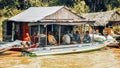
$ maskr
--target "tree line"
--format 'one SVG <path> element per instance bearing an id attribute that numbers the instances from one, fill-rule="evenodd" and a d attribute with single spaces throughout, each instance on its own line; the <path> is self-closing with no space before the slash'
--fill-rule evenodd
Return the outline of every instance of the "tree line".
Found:
<path id="1" fill-rule="evenodd" d="M 79 14 L 80 15 L 83 13 L 93 12 L 97 12 L 111 10 L 115 9 L 120 10 L 120 0 L 0 0 L 0 17 L 6 17 L 8 18 L 17 14 L 26 9 L 30 7 L 37 6 L 59 6 L 63 5 L 68 7 L 72 10 Z"/>

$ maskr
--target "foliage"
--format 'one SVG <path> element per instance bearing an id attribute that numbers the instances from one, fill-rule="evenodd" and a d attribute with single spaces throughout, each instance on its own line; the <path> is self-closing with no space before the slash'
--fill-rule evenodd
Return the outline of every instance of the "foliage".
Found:
<path id="1" fill-rule="evenodd" d="M 76 4 L 75 5 L 72 9 L 73 10 L 77 13 L 81 15 L 82 13 L 86 13 L 89 12 L 89 8 L 85 3 L 84 1 L 81 1 Z"/>
<path id="2" fill-rule="evenodd" d="M 103 11 L 112 10 L 112 9 L 120 7 L 120 0 L 84 0 L 85 2 L 89 7 L 91 12 L 96 12 Z"/>
<path id="3" fill-rule="evenodd" d="M 6 7 L 0 11 L 0 17 L 10 17 L 15 15 L 19 13 L 20 12 L 22 11 L 15 8 L 10 8 Z"/>
<path id="4" fill-rule="evenodd" d="M 112 10 L 114 9 L 119 10 L 120 4 L 120 0 L 0 0 L 0 17 L 8 17 L 8 18 L 17 14 L 26 9 L 30 7 L 39 6 L 57 6 L 64 5 L 70 8 L 79 14 L 90 12 L 96 12 L 103 11 Z"/>

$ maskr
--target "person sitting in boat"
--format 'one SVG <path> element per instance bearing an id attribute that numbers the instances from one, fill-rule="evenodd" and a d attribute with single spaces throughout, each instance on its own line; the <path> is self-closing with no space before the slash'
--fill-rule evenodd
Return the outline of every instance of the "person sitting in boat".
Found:
<path id="1" fill-rule="evenodd" d="M 74 36 L 74 32 L 72 31 L 67 31 L 67 32 L 70 37 L 70 40 L 72 41 L 69 41 L 73 44 L 76 43 L 75 40 Z"/>
<path id="2" fill-rule="evenodd" d="M 23 41 L 25 41 L 30 42 L 31 40 L 29 33 L 26 33 L 23 39 Z"/>
<path id="3" fill-rule="evenodd" d="M 49 32 L 48 33 L 48 41 L 50 45 L 57 45 L 57 42 L 54 36 L 53 37 L 53 33 Z"/>
<path id="4" fill-rule="evenodd" d="M 117 40 L 112 37 L 111 35 L 107 34 L 105 35 L 106 39 L 107 40 L 112 44 L 115 46 L 115 45 L 119 46 Z"/>
<path id="5" fill-rule="evenodd" d="M 64 36 L 63 34 L 62 41 L 63 39 L 63 44 L 70 44 L 71 41 L 68 30 L 67 33 L 66 31 Z"/>
<path id="6" fill-rule="evenodd" d="M 81 40 L 79 32 L 80 31 L 76 31 L 74 36 L 76 44 L 77 43 L 81 43 Z"/>
<path id="7" fill-rule="evenodd" d="M 23 39 L 23 41 L 26 41 L 29 45 L 31 43 L 31 39 L 29 33 L 26 33 Z"/>
<path id="8" fill-rule="evenodd" d="M 91 38 L 89 34 L 89 31 L 86 31 L 86 33 L 83 38 L 83 43 L 90 43 L 91 42 Z"/>
<path id="9" fill-rule="evenodd" d="M 31 41 L 34 43 L 38 43 L 38 37 L 35 36 L 37 36 L 37 32 L 34 32 L 32 36 L 31 37 Z"/>
<path id="10" fill-rule="evenodd" d="M 107 40 L 115 40 L 111 35 L 107 34 L 105 35 L 106 39 Z"/>
<path id="11" fill-rule="evenodd" d="M 108 34 L 115 38 L 120 37 L 120 35 L 114 33 L 116 32 L 114 31 L 113 27 L 110 27 L 110 32 Z"/>
<path id="12" fill-rule="evenodd" d="M 31 52 L 33 51 L 29 48 L 34 48 L 38 46 L 39 44 L 40 43 L 36 43 L 32 46 L 27 42 L 26 41 L 22 41 L 21 44 L 23 46 L 19 47 L 22 48 L 22 52 Z"/>
<path id="13" fill-rule="evenodd" d="M 95 34 L 100 35 L 102 35 L 97 28 L 95 31 Z"/>
<path id="14" fill-rule="evenodd" d="M 43 47 L 47 46 L 46 45 L 47 40 L 45 39 L 47 38 L 46 31 L 43 31 L 40 35 L 40 45 Z"/>
<path id="15" fill-rule="evenodd" d="M 29 42 L 23 41 L 21 43 L 22 47 L 20 48 L 27 49 L 28 49 L 30 45 L 30 44 L 27 43 Z"/>

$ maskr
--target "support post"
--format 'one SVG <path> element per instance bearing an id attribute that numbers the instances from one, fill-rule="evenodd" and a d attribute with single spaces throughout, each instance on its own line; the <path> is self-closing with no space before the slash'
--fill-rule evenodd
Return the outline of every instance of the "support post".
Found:
<path id="1" fill-rule="evenodd" d="M 47 24 L 45 25 L 46 29 L 46 48 L 47 46 Z"/>
<path id="2" fill-rule="evenodd" d="M 61 25 L 59 25 L 59 46 L 60 44 L 61 39 L 60 41 L 61 34 Z"/>
<path id="3" fill-rule="evenodd" d="M 37 33 L 39 43 L 41 43 L 40 40 L 40 25 L 38 23 L 38 35 Z"/>
<path id="4" fill-rule="evenodd" d="M 11 41 L 14 41 L 14 33 L 15 35 L 14 28 L 15 28 L 14 25 L 15 27 L 14 22 L 12 22 L 12 36 Z"/>

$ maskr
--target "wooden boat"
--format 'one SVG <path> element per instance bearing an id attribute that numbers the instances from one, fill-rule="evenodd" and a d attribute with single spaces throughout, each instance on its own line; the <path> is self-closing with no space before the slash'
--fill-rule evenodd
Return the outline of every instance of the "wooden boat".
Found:
<path id="1" fill-rule="evenodd" d="M 110 42 L 107 41 L 103 42 L 96 42 L 92 43 L 80 44 L 73 44 L 67 45 L 53 46 L 38 48 L 32 48 L 31 50 L 32 52 L 31 53 L 37 56 L 50 55 L 61 54 L 65 54 L 69 53 L 67 54 L 72 53 L 84 52 L 95 51 L 93 50 L 98 50 L 107 46 L 109 43 Z M 31 56 L 30 54 L 29 56 Z"/>
<path id="2" fill-rule="evenodd" d="M 23 49 L 23 47 L 21 46 L 17 46 L 13 47 L 9 50 L 16 51 L 22 51 Z M 30 48 L 36 48 L 37 46 L 38 45 L 34 44 L 29 47 Z"/>
<path id="3" fill-rule="evenodd" d="M 112 47 L 119 47 L 120 49 L 120 42 L 118 41 L 113 40 L 109 40 L 110 42 L 111 43 L 107 46 Z"/>
<path id="4" fill-rule="evenodd" d="M 6 47 L 8 48 L 1 48 L 0 50 L 0 54 L 11 49 L 11 47 Z"/>
<path id="5" fill-rule="evenodd" d="M 0 43 L 0 53 L 2 53 L 6 51 L 11 49 L 13 46 L 18 45 L 22 42 L 18 40 L 17 40 L 13 42 L 10 42 Z"/>

